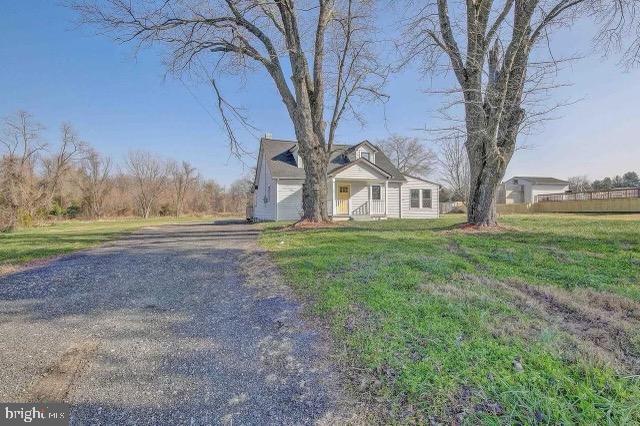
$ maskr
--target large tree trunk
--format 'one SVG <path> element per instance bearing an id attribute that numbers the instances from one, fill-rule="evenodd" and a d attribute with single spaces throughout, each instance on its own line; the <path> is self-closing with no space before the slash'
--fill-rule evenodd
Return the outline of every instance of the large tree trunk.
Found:
<path id="1" fill-rule="evenodd" d="M 479 226 L 495 226 L 497 223 L 496 198 L 499 186 L 504 178 L 507 166 L 513 154 L 517 135 L 517 131 L 509 131 L 497 142 L 493 140 L 486 140 L 486 137 L 469 137 L 466 142 L 470 171 L 470 184 L 467 211 L 467 223 Z M 485 130 L 479 131 L 476 127 L 471 134 L 484 135 L 489 133 Z M 497 151 L 494 147 L 500 147 Z"/>
<path id="2" fill-rule="evenodd" d="M 327 182 L 327 174 L 329 155 L 318 134 L 314 130 L 313 122 L 309 109 L 301 108 L 291 114 L 298 142 L 299 153 L 304 163 L 305 177 L 302 194 L 303 213 L 302 220 L 313 222 L 324 222 L 329 221 L 327 202 L 328 187 Z"/>
<path id="3" fill-rule="evenodd" d="M 469 199 L 467 209 L 467 219 L 468 223 L 479 226 L 494 226 L 497 222 L 497 216 L 495 203 L 498 187 L 504 175 L 504 171 L 486 162 L 470 160 L 470 175 L 471 173 Z"/>
<path id="4" fill-rule="evenodd" d="M 327 161 L 324 160 L 325 154 L 320 152 L 317 159 L 313 159 L 305 162 L 306 176 L 305 182 L 303 186 L 303 220 L 315 222 L 328 221 L 327 197 L 328 193 L 327 180 Z M 311 156 L 316 158 L 316 155 Z"/>
<path id="5" fill-rule="evenodd" d="M 467 129 L 469 135 L 482 135 L 478 137 L 468 136 L 466 144 L 470 170 L 469 189 L 469 194 L 467 206 L 467 220 L 469 224 L 480 226 L 493 226 L 497 225 L 496 198 L 498 189 L 504 177 L 507 167 L 515 149 L 517 134 L 517 123 L 521 120 L 523 112 L 520 108 L 510 114 L 508 130 L 500 132 L 502 136 L 497 140 L 490 140 L 484 135 L 491 134 L 491 126 L 473 126 L 472 130 Z"/>

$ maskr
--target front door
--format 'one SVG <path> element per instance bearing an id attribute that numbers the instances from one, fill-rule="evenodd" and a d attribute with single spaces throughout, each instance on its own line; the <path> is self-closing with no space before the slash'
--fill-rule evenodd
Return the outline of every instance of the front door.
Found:
<path id="1" fill-rule="evenodd" d="M 338 184 L 337 210 L 337 214 L 348 215 L 349 213 L 350 185 L 346 184 Z"/>

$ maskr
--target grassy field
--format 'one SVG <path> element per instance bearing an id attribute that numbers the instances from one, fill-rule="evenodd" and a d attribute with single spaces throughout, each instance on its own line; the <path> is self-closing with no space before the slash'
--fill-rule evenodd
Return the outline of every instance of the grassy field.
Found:
<path id="1" fill-rule="evenodd" d="M 22 264 L 35 260 L 91 247 L 114 238 L 124 233 L 133 231 L 148 226 L 199 220 L 206 220 L 206 218 L 183 217 L 178 219 L 171 217 L 160 217 L 147 219 L 133 218 L 127 218 L 111 220 L 89 221 L 72 220 L 56 222 L 50 224 L 32 228 L 20 229 L 12 232 L 0 233 L 0 272 L 9 271 Z"/>
<path id="2" fill-rule="evenodd" d="M 449 216 L 433 221 L 394 221 L 349 223 L 331 228 L 300 231 L 272 228 L 265 231 L 262 240 L 297 291 L 309 300 L 310 314 L 326 319 L 333 330 L 347 377 L 354 392 L 374 404 L 383 420 L 407 423 L 433 420 L 466 424 L 639 424 L 640 416 L 640 215 L 592 216 L 566 215 L 514 215 L 501 218 L 502 230 L 489 233 L 470 233 L 457 228 L 463 216 Z"/>

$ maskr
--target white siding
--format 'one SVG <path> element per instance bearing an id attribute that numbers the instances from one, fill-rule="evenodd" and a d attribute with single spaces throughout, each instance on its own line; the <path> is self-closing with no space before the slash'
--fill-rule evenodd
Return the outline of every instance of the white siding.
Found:
<path id="1" fill-rule="evenodd" d="M 276 181 L 272 177 L 269 168 L 263 160 L 259 171 L 260 173 L 258 180 L 258 187 L 254 194 L 254 215 L 257 220 L 275 220 L 276 204 Z"/>
<path id="2" fill-rule="evenodd" d="M 388 201 L 387 213 L 388 217 L 396 218 L 400 218 L 400 183 L 396 183 L 390 182 L 388 186 L 389 193 L 387 203 Z M 382 189 L 384 193 L 384 185 Z"/>
<path id="3" fill-rule="evenodd" d="M 369 153 L 369 161 L 375 164 L 375 153 L 369 149 L 364 146 L 360 146 L 356 151 L 356 159 L 358 159 L 362 157 L 362 153 L 364 152 Z"/>
<path id="4" fill-rule="evenodd" d="M 350 182 L 351 188 L 351 215 L 368 215 L 369 213 L 368 207 L 369 197 L 369 185 L 365 182 Z"/>
<path id="5" fill-rule="evenodd" d="M 402 198 L 401 202 L 402 208 L 402 218 L 414 218 L 419 219 L 434 218 L 438 218 L 439 198 L 439 186 L 435 184 L 427 182 L 407 176 L 404 177 L 408 180 L 402 185 Z M 432 203 L 432 208 L 410 208 L 410 189 L 431 189 Z"/>
<path id="6" fill-rule="evenodd" d="M 502 185 L 503 192 L 499 193 L 498 203 L 506 204 L 527 203 L 535 203 L 537 195 L 563 192 L 567 190 L 568 186 L 560 184 L 534 184 L 529 180 L 521 178 L 511 178 Z"/>
<path id="7" fill-rule="evenodd" d="M 564 192 L 568 190 L 568 185 L 536 185 L 531 185 L 531 193 L 530 197 L 531 201 L 528 202 L 536 202 L 536 196 L 543 194 L 556 193 L 560 193 Z"/>
<path id="8" fill-rule="evenodd" d="M 356 164 L 339 173 L 334 177 L 337 179 L 359 179 L 378 180 L 384 178 L 384 176 L 380 174 L 371 167 L 364 167 L 359 164 Z"/>
<path id="9" fill-rule="evenodd" d="M 524 190 L 523 185 L 519 184 L 515 184 L 509 180 L 502 185 L 502 189 L 503 193 L 498 197 L 498 203 L 505 204 L 515 204 L 524 202 Z"/>
<path id="10" fill-rule="evenodd" d="M 278 220 L 298 220 L 302 215 L 302 188 L 303 180 L 279 180 L 277 197 L 278 201 Z"/>

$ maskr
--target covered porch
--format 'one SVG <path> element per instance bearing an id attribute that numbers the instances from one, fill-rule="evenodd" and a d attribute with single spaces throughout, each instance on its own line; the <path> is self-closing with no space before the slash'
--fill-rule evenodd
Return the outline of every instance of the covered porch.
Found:
<path id="1" fill-rule="evenodd" d="M 331 189 L 329 193 L 330 198 L 331 214 L 334 220 L 347 219 L 379 219 L 387 217 L 389 204 L 388 200 L 390 175 L 366 159 L 361 158 L 337 169 L 329 176 Z"/>
<path id="2" fill-rule="evenodd" d="M 335 179 L 334 177 L 331 182 L 332 192 L 332 215 L 334 219 L 364 219 L 368 218 L 373 219 L 386 218 L 388 213 L 388 180 L 380 181 Z"/>

